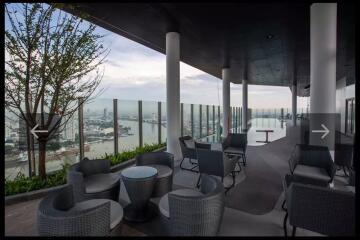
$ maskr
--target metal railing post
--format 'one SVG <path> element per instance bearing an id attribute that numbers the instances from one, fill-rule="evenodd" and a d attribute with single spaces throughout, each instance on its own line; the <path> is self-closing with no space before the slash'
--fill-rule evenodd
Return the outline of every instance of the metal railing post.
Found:
<path id="1" fill-rule="evenodd" d="M 200 138 L 202 138 L 202 106 L 200 103 L 199 108 L 199 122 L 200 134 Z"/>
<path id="2" fill-rule="evenodd" d="M 161 133 L 162 135 L 161 129 L 162 131 L 161 126 L 162 126 L 161 123 L 161 102 L 158 102 L 158 143 L 161 144 Z"/>
<path id="3" fill-rule="evenodd" d="M 138 115 L 139 131 L 139 147 L 142 147 L 143 145 L 143 133 L 142 124 L 143 120 L 142 111 L 142 102 L 140 99 L 138 102 Z"/>
<path id="4" fill-rule="evenodd" d="M 212 112 L 212 117 L 213 125 L 212 123 L 213 127 L 213 135 L 215 132 L 215 105 L 212 106 L 212 110 L 213 114 Z"/>
<path id="5" fill-rule="evenodd" d="M 78 111 L 79 131 L 79 152 L 80 156 L 79 157 L 79 161 L 81 161 L 84 157 L 84 134 L 83 117 L 83 106 L 82 99 L 79 99 L 78 102 L 79 106 Z"/>
<path id="6" fill-rule="evenodd" d="M 183 103 L 181 103 L 181 110 L 180 108 L 181 112 L 181 136 L 185 135 L 184 134 L 184 126 L 183 119 L 184 121 L 183 114 Z"/>
<path id="7" fill-rule="evenodd" d="M 194 137 L 194 120 L 193 109 L 194 107 L 192 103 L 191 105 L 191 132 L 193 139 Z"/>
<path id="8" fill-rule="evenodd" d="M 206 105 L 206 112 L 207 126 L 207 136 L 209 136 L 209 132 L 210 130 L 209 127 L 210 129 L 209 122 L 209 105 Z"/>
<path id="9" fill-rule="evenodd" d="M 117 99 L 113 99 L 113 113 L 114 137 L 114 154 L 118 154 L 118 109 L 117 105 L 118 101 Z"/>
<path id="10" fill-rule="evenodd" d="M 242 107 L 240 107 L 240 132 L 242 132 Z"/>
<path id="11" fill-rule="evenodd" d="M 217 117 L 218 115 L 218 123 L 219 129 L 218 127 L 219 130 L 217 134 L 218 140 L 220 140 L 221 135 L 220 128 L 221 124 L 220 111 L 220 106 L 218 106 Z"/>

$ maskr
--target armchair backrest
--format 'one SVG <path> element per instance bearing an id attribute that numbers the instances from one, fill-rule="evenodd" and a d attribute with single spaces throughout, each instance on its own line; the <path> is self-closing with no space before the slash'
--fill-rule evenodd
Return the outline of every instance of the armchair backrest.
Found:
<path id="1" fill-rule="evenodd" d="M 338 166 L 342 166 L 351 167 L 352 163 L 353 155 L 353 145 L 351 144 L 335 144 L 335 162 Z"/>
<path id="2" fill-rule="evenodd" d="M 110 160 L 106 159 L 99 159 L 89 160 L 88 158 L 84 158 L 83 160 L 79 162 L 79 170 L 84 174 L 84 178 L 85 177 L 96 174 L 105 173 L 109 173 L 110 171 Z"/>
<path id="3" fill-rule="evenodd" d="M 210 150 L 208 149 L 196 148 L 197 157 L 198 159 L 199 171 L 202 175 L 204 173 L 206 174 L 220 176 L 224 176 L 223 152 L 221 151 Z"/>
<path id="4" fill-rule="evenodd" d="M 224 190 L 220 181 L 211 176 L 203 176 L 201 188 L 205 196 L 183 196 L 169 193 L 169 206 L 171 231 L 172 235 L 179 236 L 185 235 L 188 236 L 216 236 L 220 228 L 223 216 L 225 203 L 224 202 Z"/>
<path id="5" fill-rule="evenodd" d="M 184 136 L 179 138 L 180 146 L 183 158 L 186 158 L 197 159 L 196 153 L 195 149 L 189 148 L 186 145 L 184 141 L 186 140 L 190 140 L 194 139 L 190 136 Z"/>
<path id="6" fill-rule="evenodd" d="M 136 158 L 136 165 L 139 166 L 147 165 L 152 164 L 156 164 L 165 165 L 173 169 L 174 169 L 174 155 L 170 153 L 166 152 L 148 152 L 150 153 L 145 153 L 137 155 Z"/>
<path id="7" fill-rule="evenodd" d="M 78 210 L 72 210 L 73 205 L 74 206 L 72 185 L 68 184 L 63 188 L 55 190 L 49 194 L 40 202 L 37 215 L 37 222 L 38 232 L 40 236 L 102 236 L 110 234 L 110 202 L 108 202 L 84 209 Z"/>
<path id="8" fill-rule="evenodd" d="M 349 236 L 355 234 L 355 193 L 323 187 L 298 183 L 292 183 L 286 193 L 286 203 L 289 216 L 289 221 L 291 225 L 303 228 L 330 236 Z"/>
<path id="9" fill-rule="evenodd" d="M 230 133 L 228 134 L 229 142 L 230 146 L 235 147 L 237 147 L 241 148 L 246 149 L 247 143 L 247 133 Z"/>
<path id="10" fill-rule="evenodd" d="M 203 143 L 195 142 L 195 148 L 198 149 L 198 148 L 205 149 L 209 149 L 210 151 L 211 147 L 211 144 L 207 143 Z"/>
<path id="11" fill-rule="evenodd" d="M 336 169 L 328 148 L 325 146 L 318 146 L 302 144 L 297 144 L 295 147 L 290 160 L 289 161 L 290 169 L 292 173 L 297 164 L 301 164 L 311 166 L 327 169 L 326 170 L 331 178 L 331 179 L 334 177 Z"/>

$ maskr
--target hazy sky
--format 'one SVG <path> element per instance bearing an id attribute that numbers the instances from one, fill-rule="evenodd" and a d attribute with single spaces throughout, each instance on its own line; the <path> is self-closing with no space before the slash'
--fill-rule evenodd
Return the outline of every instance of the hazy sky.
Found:
<path id="1" fill-rule="evenodd" d="M 101 97 L 125 99 L 160 101 L 165 101 L 166 95 L 166 62 L 165 55 L 128 39 L 99 27 L 98 32 L 106 35 L 105 40 L 111 50 L 106 63 L 104 64 L 105 72 L 102 85 L 106 90 Z M 222 80 L 190 66 L 184 63 L 180 63 L 180 92 L 181 102 L 187 103 L 204 104 L 214 104 L 219 105 L 222 101 Z M 289 87 L 280 87 L 257 85 L 248 85 L 249 97 L 249 108 L 270 108 L 291 107 L 291 92 Z M 236 106 L 241 106 L 242 102 L 242 84 L 231 84 L 231 105 Z M 306 98 L 298 98 L 298 107 L 306 107 Z"/>
<path id="2" fill-rule="evenodd" d="M 106 35 L 104 39 L 104 45 L 111 49 L 104 66 L 104 77 L 100 86 L 106 90 L 98 98 L 113 98 L 135 100 L 162 101 L 166 100 L 166 63 L 165 55 L 128 39 L 99 27 L 96 32 Z M 222 80 L 183 63 L 180 63 L 180 94 L 181 102 L 199 104 L 210 104 L 221 105 L 222 101 Z M 291 92 L 289 87 L 276 87 L 270 86 L 248 85 L 249 108 L 272 108 L 291 107 Z M 242 84 L 231 84 L 231 106 L 241 106 L 242 102 Z M 306 98 L 298 98 L 298 108 L 302 107 L 306 107 Z M 9 25 L 6 20 L 5 25 Z"/>

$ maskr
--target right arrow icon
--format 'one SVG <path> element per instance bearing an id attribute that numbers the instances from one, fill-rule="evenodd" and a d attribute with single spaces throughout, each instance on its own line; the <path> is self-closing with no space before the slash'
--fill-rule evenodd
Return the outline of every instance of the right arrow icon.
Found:
<path id="1" fill-rule="evenodd" d="M 324 139 L 329 133 L 330 132 L 328 128 L 323 124 L 321 124 L 321 125 L 324 130 L 312 130 L 312 132 L 317 133 L 324 133 L 321 137 L 321 139 Z"/>

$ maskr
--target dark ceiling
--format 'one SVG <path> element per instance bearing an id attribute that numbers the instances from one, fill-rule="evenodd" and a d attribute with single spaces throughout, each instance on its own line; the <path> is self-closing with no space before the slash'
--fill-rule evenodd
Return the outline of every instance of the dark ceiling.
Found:
<path id="1" fill-rule="evenodd" d="M 248 67 L 248 79 L 250 84 L 281 86 L 290 86 L 295 79 L 298 84 L 298 96 L 308 96 L 308 90 L 310 70 L 310 3 L 241 3 L 237 4 L 213 3 L 203 4 L 183 3 L 110 3 L 80 3 L 74 5 L 75 9 L 65 6 L 66 11 L 79 15 L 79 11 L 86 13 L 88 20 L 104 28 L 119 34 L 165 54 L 165 36 L 167 31 L 179 31 L 181 35 L 181 50 L 180 57 L 183 62 L 221 79 L 221 71 L 222 67 L 230 66 L 232 83 L 241 83 L 244 76 L 245 61 Z M 337 77 L 346 75 L 350 78 L 355 79 L 354 62 L 354 7 L 350 5 L 338 5 L 338 66 Z"/>

